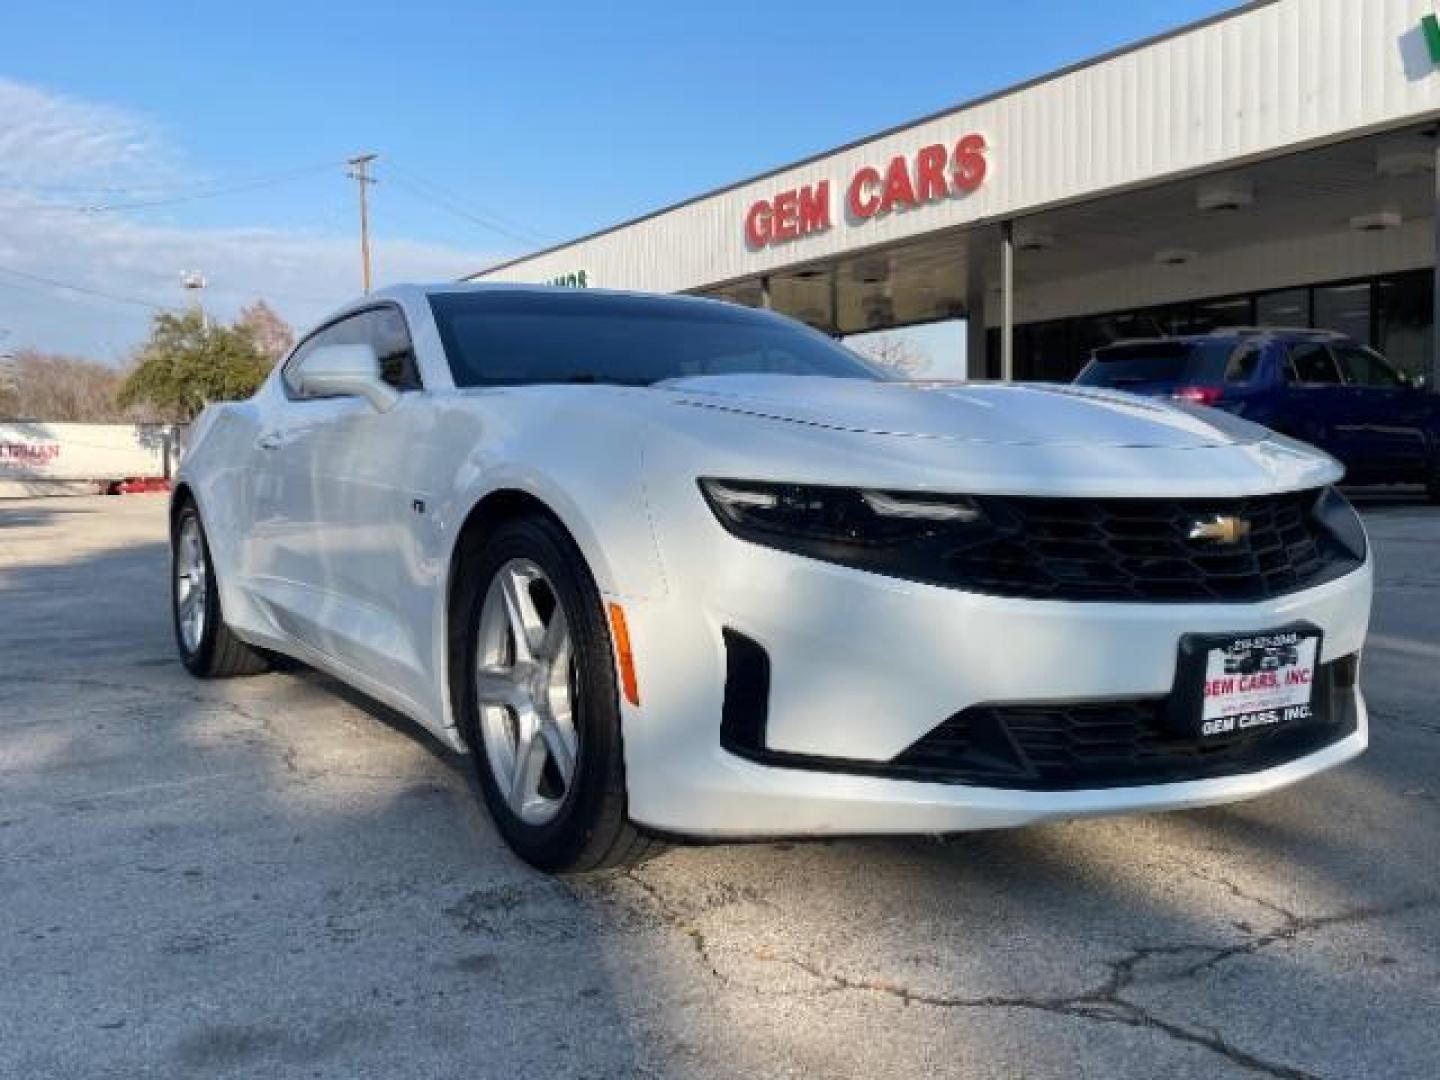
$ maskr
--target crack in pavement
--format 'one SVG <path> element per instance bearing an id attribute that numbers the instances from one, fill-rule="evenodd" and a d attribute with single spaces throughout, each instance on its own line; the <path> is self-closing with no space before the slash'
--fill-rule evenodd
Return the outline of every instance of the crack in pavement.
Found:
<path id="1" fill-rule="evenodd" d="M 1262 907 L 1280 917 L 1282 921 L 1279 926 L 1265 932 L 1243 931 L 1251 936 L 1237 945 L 1208 950 L 1211 955 L 1181 970 L 1174 978 L 1190 978 L 1236 957 L 1252 955 L 1273 945 L 1293 940 L 1303 934 L 1333 926 L 1351 924 L 1403 913 L 1435 904 L 1438 898 L 1432 895 L 1421 896 L 1381 905 L 1368 905 L 1329 915 L 1303 916 L 1280 904 L 1246 890 L 1236 882 L 1193 866 L 1184 867 L 1193 876 L 1226 889 L 1234 896 Z"/>
<path id="2" fill-rule="evenodd" d="M 708 969 L 708 974 L 721 983 L 729 986 L 731 979 L 719 969 L 711 957 L 707 938 L 702 930 L 671 905 L 661 890 L 644 880 L 634 868 L 621 871 L 621 876 L 631 881 L 647 895 L 659 910 L 663 922 L 686 936 L 691 943 L 698 957 Z"/>
<path id="3" fill-rule="evenodd" d="M 807 959 L 751 950 L 751 959 L 790 966 L 824 985 L 824 992 L 850 991 L 886 995 L 909 1005 L 948 1009 L 1020 1009 L 1159 1032 L 1172 1040 L 1205 1049 L 1244 1069 L 1279 1080 L 1320 1080 L 1318 1074 L 1262 1057 L 1230 1042 L 1217 1028 L 1204 1024 L 1198 1030 L 1169 1021 L 1123 996 L 1132 987 L 1146 982 L 1157 984 L 1196 977 L 1228 961 L 1331 926 L 1355 923 L 1412 910 L 1435 903 L 1436 897 L 1415 898 L 1381 906 L 1368 906 L 1322 916 L 1300 916 L 1273 902 L 1247 894 L 1234 882 L 1209 876 L 1191 867 L 1189 871 L 1279 915 L 1284 920 L 1278 928 L 1252 936 L 1239 945 L 1219 947 L 1201 944 L 1139 946 L 1117 960 L 1106 962 L 1110 974 L 1098 987 L 1070 996 L 1007 995 L 953 996 L 911 989 L 903 984 L 875 978 L 855 978 L 831 971 Z M 657 907 L 666 925 L 688 937 L 712 977 L 729 986 L 736 981 L 719 969 L 711 954 L 708 937 L 670 902 L 662 889 L 643 879 L 634 869 L 622 874 L 640 888 Z M 1140 980 L 1138 970 L 1148 961 L 1162 957 L 1178 957 L 1197 953 L 1209 955 L 1175 973 L 1148 980 Z"/>
<path id="4" fill-rule="evenodd" d="M 1312 916 L 1287 915 L 1285 923 L 1278 928 L 1256 935 L 1239 944 L 1211 951 L 1211 955 L 1181 970 L 1175 978 L 1190 978 L 1210 970 L 1234 958 L 1252 955 L 1270 947 L 1328 927 L 1352 924 L 1403 913 L 1433 904 L 1434 898 L 1416 898 L 1387 905 L 1370 905 L 1328 915 Z"/>
<path id="5" fill-rule="evenodd" d="M 1223 888 L 1235 897 L 1261 907 L 1286 920 L 1292 921 L 1298 918 L 1296 914 L 1278 903 L 1256 894 L 1245 891 L 1239 884 L 1227 878 L 1211 873 L 1196 866 L 1182 862 L 1176 864 L 1192 876 L 1200 880 Z"/>
<path id="6" fill-rule="evenodd" d="M 826 971 L 810 962 L 794 958 L 776 958 L 839 990 L 881 993 L 898 999 L 908 1006 L 914 1004 L 938 1008 L 995 1009 L 1019 1009 L 1156 1031 L 1174 1040 L 1206 1049 L 1245 1069 L 1282 1080 L 1321 1080 L 1317 1075 L 1286 1064 L 1270 1061 L 1230 1043 L 1213 1027 L 1200 1032 L 1163 1019 L 1120 995 L 1135 982 L 1135 971 L 1143 962 L 1158 956 L 1175 955 L 1194 950 L 1194 946 L 1143 946 L 1117 961 L 1108 962 L 1112 973 L 1100 987 L 1074 996 L 1050 998 L 1021 995 L 995 995 L 967 997 L 934 994 L 879 980 L 856 979 Z"/>

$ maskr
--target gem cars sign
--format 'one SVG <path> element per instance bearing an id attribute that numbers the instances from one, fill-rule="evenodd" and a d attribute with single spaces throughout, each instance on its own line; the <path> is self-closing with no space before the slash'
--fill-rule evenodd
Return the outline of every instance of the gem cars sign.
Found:
<path id="1" fill-rule="evenodd" d="M 968 195 L 983 183 L 987 173 L 986 140 L 978 133 L 966 134 L 951 145 L 937 143 L 921 147 L 911 155 L 895 155 L 883 166 L 864 164 L 849 177 L 843 190 L 845 219 L 855 226 L 893 212 L 911 210 L 944 200 Z M 814 183 L 776 193 L 773 197 L 759 199 L 748 208 L 744 221 L 745 240 L 753 251 L 830 230 L 833 221 L 831 180 L 825 178 Z"/>

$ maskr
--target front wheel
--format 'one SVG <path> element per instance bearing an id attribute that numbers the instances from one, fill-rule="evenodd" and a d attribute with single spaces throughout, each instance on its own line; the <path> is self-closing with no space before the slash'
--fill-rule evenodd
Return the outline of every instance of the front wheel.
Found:
<path id="1" fill-rule="evenodd" d="M 510 521 L 500 526 L 478 554 L 467 601 L 462 720 L 485 799 L 500 832 L 515 852 L 535 866 L 550 871 L 581 872 L 634 863 L 652 854 L 659 844 L 639 832 L 627 819 L 620 711 L 611 641 L 597 588 L 576 545 L 558 525 L 543 516 Z"/>
<path id="2" fill-rule="evenodd" d="M 266 658 L 238 639 L 224 622 L 209 546 L 198 511 L 193 502 L 187 502 L 176 515 L 172 535 L 172 616 L 177 647 L 183 664 L 192 675 L 203 679 L 257 674 L 268 669 Z"/>

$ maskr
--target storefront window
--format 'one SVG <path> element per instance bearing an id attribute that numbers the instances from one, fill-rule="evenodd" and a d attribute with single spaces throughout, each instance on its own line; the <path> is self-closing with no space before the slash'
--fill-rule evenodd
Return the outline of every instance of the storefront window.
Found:
<path id="1" fill-rule="evenodd" d="M 1431 271 L 1418 270 L 1360 282 L 1297 288 L 1084 316 L 1015 328 L 1017 371 L 1027 378 L 1067 380 L 1081 369 L 1095 348 L 1120 340 L 1200 333 L 1245 325 L 1291 328 L 1318 328 L 1336 331 L 1377 348 L 1398 370 L 1411 377 L 1429 374 L 1432 314 Z M 991 362 L 998 376 L 998 334 L 991 333 Z"/>
<path id="2" fill-rule="evenodd" d="M 1362 343 L 1369 343 L 1371 335 L 1371 286 L 1369 282 L 1314 288 L 1314 324 L 1316 328 L 1335 331 L 1346 335 Z"/>
<path id="3" fill-rule="evenodd" d="M 1256 296 L 1256 325 L 1271 327 L 1307 328 L 1310 324 L 1309 290 L 1301 288 L 1267 293 Z"/>
<path id="4" fill-rule="evenodd" d="M 1189 319 L 1190 333 L 1201 333 L 1232 327 L 1253 325 L 1254 321 L 1251 298 L 1247 296 L 1200 301 L 1192 306 Z"/>
<path id="5" fill-rule="evenodd" d="M 1413 378 L 1428 373 L 1431 355 L 1432 337 L 1431 331 L 1433 304 L 1431 271 L 1415 271 L 1379 279 L 1377 291 L 1377 347 L 1395 367 Z"/>
<path id="6" fill-rule="evenodd" d="M 1021 377 L 1036 381 L 1068 382 L 1077 374 L 1085 358 L 1076 355 L 1071 345 L 1068 322 L 1063 320 L 1035 325 L 1025 344 L 1028 371 Z M 1021 350 L 1017 346 L 1017 362 Z"/>

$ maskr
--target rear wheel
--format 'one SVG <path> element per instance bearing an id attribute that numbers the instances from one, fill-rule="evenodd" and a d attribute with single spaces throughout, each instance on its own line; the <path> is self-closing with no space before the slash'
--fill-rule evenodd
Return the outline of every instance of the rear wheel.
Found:
<path id="1" fill-rule="evenodd" d="M 226 677 L 257 674 L 268 669 L 265 657 L 238 639 L 225 624 L 208 544 L 198 511 L 193 503 L 188 503 L 176 514 L 172 537 L 172 614 L 177 646 L 183 665 L 196 677 Z"/>
<path id="2" fill-rule="evenodd" d="M 639 832 L 627 819 L 620 713 L 612 648 L 598 590 L 576 546 L 560 527 L 544 517 L 531 517 L 502 523 L 479 554 L 467 600 L 462 720 L 487 805 L 502 835 L 519 856 L 541 869 L 565 872 L 591 871 L 638 862 L 662 846 Z"/>

